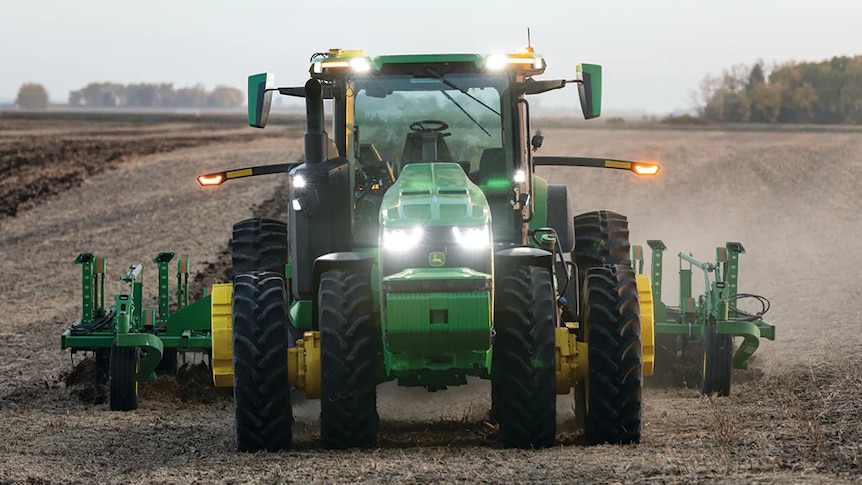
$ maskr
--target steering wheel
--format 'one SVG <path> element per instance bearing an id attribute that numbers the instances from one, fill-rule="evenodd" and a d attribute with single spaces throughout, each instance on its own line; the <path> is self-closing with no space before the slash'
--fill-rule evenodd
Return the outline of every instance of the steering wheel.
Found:
<path id="1" fill-rule="evenodd" d="M 422 120 L 411 123 L 409 127 L 411 131 L 418 132 L 431 133 L 440 132 L 445 130 L 449 128 L 449 124 L 444 121 L 440 120 Z"/>

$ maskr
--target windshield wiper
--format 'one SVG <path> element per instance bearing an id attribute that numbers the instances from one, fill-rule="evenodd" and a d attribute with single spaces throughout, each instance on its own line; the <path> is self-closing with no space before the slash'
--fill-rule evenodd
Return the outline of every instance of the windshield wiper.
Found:
<path id="1" fill-rule="evenodd" d="M 502 118 L 502 115 L 496 110 L 452 82 L 446 79 L 441 75 L 432 69 L 430 68 L 426 68 L 426 72 L 427 72 L 433 77 L 439 80 L 448 86 L 459 91 L 477 102 L 486 108 Z"/>
<path id="2" fill-rule="evenodd" d="M 492 135 L 472 116 L 467 112 L 465 108 L 461 105 L 452 97 L 444 90 L 439 91 L 448 99 L 452 102 L 472 121 L 484 132 L 485 132 L 487 136 L 491 137 Z"/>

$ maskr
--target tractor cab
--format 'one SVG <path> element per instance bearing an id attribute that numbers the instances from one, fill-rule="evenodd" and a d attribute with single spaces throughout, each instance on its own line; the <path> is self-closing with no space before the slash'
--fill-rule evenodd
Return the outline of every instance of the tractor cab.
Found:
<path id="1" fill-rule="evenodd" d="M 528 243 L 526 221 L 531 220 L 534 206 L 529 197 L 533 190 L 529 118 L 529 105 L 524 96 L 565 86 L 564 80 L 541 84 L 531 78 L 545 70 L 545 60 L 530 49 L 515 54 L 486 56 L 475 54 L 394 55 L 369 57 L 363 51 L 335 49 L 313 56 L 310 70 L 311 82 L 319 83 L 323 99 L 333 100 L 333 118 L 331 141 L 340 156 L 350 161 L 354 198 L 352 238 L 355 246 L 373 246 L 379 243 L 377 235 L 382 198 L 407 166 L 417 163 L 454 163 L 461 167 L 470 182 L 480 187 L 487 197 L 493 217 L 493 239 L 496 244 L 515 245 Z M 258 98 L 265 99 L 267 86 L 259 84 L 267 78 L 250 78 L 250 96 L 255 90 Z M 305 96 L 305 90 L 298 88 L 278 88 L 282 94 Z M 250 112 L 250 122 L 254 125 L 260 114 Z"/>

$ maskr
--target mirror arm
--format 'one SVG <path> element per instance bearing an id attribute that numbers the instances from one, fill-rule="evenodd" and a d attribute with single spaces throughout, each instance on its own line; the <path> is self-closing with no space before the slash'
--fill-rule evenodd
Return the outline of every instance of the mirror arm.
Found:
<path id="1" fill-rule="evenodd" d="M 553 90 L 564 88 L 568 81 L 564 80 L 548 80 L 536 81 L 532 79 L 529 79 L 519 84 L 520 91 L 524 94 L 527 95 L 539 94 Z"/>
<path id="2" fill-rule="evenodd" d="M 268 89 L 266 91 L 276 91 L 282 95 L 302 98 L 306 97 L 304 85 L 299 87 L 283 87 Z M 322 85 L 321 95 L 323 99 L 335 99 L 336 88 L 333 86 Z"/>

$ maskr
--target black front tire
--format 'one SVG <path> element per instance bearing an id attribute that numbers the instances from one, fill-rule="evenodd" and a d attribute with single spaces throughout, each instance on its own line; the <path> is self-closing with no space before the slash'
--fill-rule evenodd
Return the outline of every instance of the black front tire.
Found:
<path id="1" fill-rule="evenodd" d="M 704 330 L 702 376 L 700 393 L 704 395 L 716 394 L 723 397 L 730 396 L 732 367 L 733 341 L 731 335 L 721 335 L 716 333 L 716 325 L 708 324 Z"/>
<path id="2" fill-rule="evenodd" d="M 588 406 L 585 423 L 585 433 L 588 444 L 630 444 L 640 442 L 642 423 L 642 409 L 643 369 L 640 312 L 637 286 L 634 272 L 629 265 L 607 265 L 591 269 L 587 277 L 585 293 L 585 313 L 584 318 L 587 335 L 589 367 L 589 379 L 586 388 Z"/>
<path id="3" fill-rule="evenodd" d="M 331 270 L 321 276 L 318 298 L 321 356 L 321 435 L 324 446 L 330 449 L 341 449 L 375 446 L 379 424 L 376 402 L 378 351 L 381 340 L 373 318 L 373 298 L 369 273 L 344 270 Z"/>
<path id="4" fill-rule="evenodd" d="M 545 267 L 520 267 L 497 280 L 494 326 L 496 334 L 493 351 L 492 384 L 493 415 L 499 424 L 502 446 L 509 448 L 538 448 L 554 446 L 556 430 L 555 330 L 556 324 L 556 306 L 551 274 Z"/>
<path id="5" fill-rule="evenodd" d="M 138 408 L 138 390 L 137 373 L 139 366 L 140 350 L 136 347 L 118 347 L 115 340 L 110 351 L 109 378 L 109 406 L 112 411 L 130 411 Z"/>
<path id="6" fill-rule="evenodd" d="M 236 443 L 239 451 L 276 451 L 290 449 L 292 437 L 292 414 L 290 388 L 288 381 L 287 354 L 288 350 L 287 315 L 284 281 L 280 274 L 267 272 L 239 274 L 234 279 L 233 302 L 234 399 L 235 405 Z"/>

